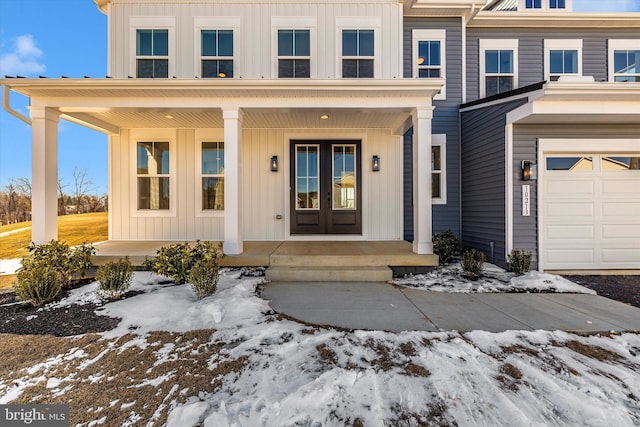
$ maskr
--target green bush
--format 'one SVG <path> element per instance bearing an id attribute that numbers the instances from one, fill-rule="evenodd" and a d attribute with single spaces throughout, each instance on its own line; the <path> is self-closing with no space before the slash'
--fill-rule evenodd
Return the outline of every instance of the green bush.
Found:
<path id="1" fill-rule="evenodd" d="M 86 269 L 92 267 L 92 257 L 95 253 L 95 248 L 90 244 L 86 243 L 72 248 L 65 243 L 55 240 L 51 240 L 50 242 L 38 245 L 32 243 L 28 248 L 30 254 L 22 258 L 22 269 L 28 271 L 39 268 L 41 266 L 49 268 L 57 273 L 60 284 L 63 288 L 69 286 L 74 274 L 78 273 L 83 276 Z"/>
<path id="2" fill-rule="evenodd" d="M 189 276 L 189 280 L 193 287 L 195 293 L 200 299 L 213 294 L 216 290 L 219 277 L 219 264 L 217 259 L 207 259 L 209 260 L 202 261 L 196 264 L 192 269 Z"/>
<path id="3" fill-rule="evenodd" d="M 513 272 L 518 276 L 522 275 L 530 270 L 531 266 L 532 258 L 532 252 L 520 250 L 521 249 L 513 249 L 509 255 L 507 255 L 507 259 L 506 261 L 508 269 Z"/>
<path id="4" fill-rule="evenodd" d="M 446 230 L 440 233 L 433 234 L 432 239 L 433 239 L 434 253 L 439 256 L 439 264 L 444 265 L 448 264 L 456 258 L 460 254 L 462 247 L 460 239 L 450 230 Z"/>
<path id="5" fill-rule="evenodd" d="M 98 293 L 104 295 L 113 300 L 115 299 L 119 299 L 124 292 L 128 289 L 131 283 L 132 275 L 134 269 L 128 257 L 126 257 L 117 261 L 109 262 L 104 265 L 99 267 L 96 273 L 96 278 L 99 283 L 99 288 Z"/>
<path id="6" fill-rule="evenodd" d="M 157 274 L 171 278 L 177 284 L 185 284 L 189 279 L 189 275 L 193 267 L 197 264 L 204 261 L 213 260 L 217 262 L 224 257 L 221 243 L 203 242 L 198 241 L 193 246 L 188 243 L 178 243 L 163 247 L 159 250 L 154 258 L 146 259 L 143 265 L 145 269 L 152 271 Z"/>
<path id="7" fill-rule="evenodd" d="M 464 276 L 472 280 L 476 280 L 482 276 L 483 270 L 483 265 L 486 259 L 485 253 L 473 249 L 466 251 L 462 254 L 461 263 L 462 268 Z"/>
<path id="8" fill-rule="evenodd" d="M 14 288 L 17 298 L 24 301 L 30 301 L 33 306 L 40 306 L 55 299 L 61 290 L 61 285 L 58 272 L 54 269 L 45 265 L 39 264 L 26 269 L 22 269 L 18 272 L 16 281 L 14 284 Z"/>

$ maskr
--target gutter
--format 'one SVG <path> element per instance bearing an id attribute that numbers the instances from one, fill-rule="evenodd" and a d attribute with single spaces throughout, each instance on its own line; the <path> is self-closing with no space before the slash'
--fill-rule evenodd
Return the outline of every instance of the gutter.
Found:
<path id="1" fill-rule="evenodd" d="M 3 108 L 10 114 L 16 117 L 30 126 L 32 125 L 32 121 L 30 119 L 11 107 L 10 102 L 10 95 L 11 89 L 9 86 L 3 85 L 3 91 L 2 100 Z"/>

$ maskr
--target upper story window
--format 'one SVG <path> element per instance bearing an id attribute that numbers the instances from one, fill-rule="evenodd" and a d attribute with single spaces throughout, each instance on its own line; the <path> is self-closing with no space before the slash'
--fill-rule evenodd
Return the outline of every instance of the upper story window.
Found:
<path id="1" fill-rule="evenodd" d="M 170 142 L 154 142 L 137 142 L 137 206 L 138 210 L 149 210 L 154 211 L 170 209 Z"/>
<path id="2" fill-rule="evenodd" d="M 206 78 L 232 78 L 234 73 L 233 60 L 234 53 L 233 38 L 233 30 L 210 30 L 201 30 L 201 77 Z"/>
<path id="3" fill-rule="evenodd" d="M 136 77 L 143 78 L 167 78 L 169 74 L 169 38 L 167 29 L 136 29 Z"/>
<path id="4" fill-rule="evenodd" d="M 569 75 L 582 76 L 582 40 L 562 40 L 554 39 L 544 41 L 545 49 L 545 79 L 551 81 L 557 81 L 562 76 Z"/>
<path id="5" fill-rule="evenodd" d="M 518 61 L 518 39 L 482 39 L 480 42 L 480 97 L 485 97 L 500 94 L 514 89 L 518 87 L 517 77 Z"/>
<path id="6" fill-rule="evenodd" d="M 311 70 L 310 63 L 310 31 L 307 29 L 278 29 L 278 77 L 283 78 L 309 78 Z"/>
<path id="7" fill-rule="evenodd" d="M 374 78 L 374 60 L 375 56 L 374 41 L 374 30 L 370 29 L 344 29 L 342 32 L 342 78 Z"/>
<path id="8" fill-rule="evenodd" d="M 609 40 L 609 81 L 622 82 L 640 82 L 640 40 Z"/>
<path id="9" fill-rule="evenodd" d="M 446 46 L 445 42 L 446 36 L 446 30 L 413 29 L 412 33 L 413 45 L 413 76 L 420 78 L 446 78 Z M 434 99 L 446 99 L 446 87 L 443 87 L 440 93 Z"/>
<path id="10" fill-rule="evenodd" d="M 541 9 L 542 7 L 542 0 L 526 0 L 525 3 L 526 10 L 527 9 Z"/>
<path id="11" fill-rule="evenodd" d="M 175 16 L 135 16 L 129 18 L 129 69 L 125 75 L 141 78 L 166 78 L 175 76 Z"/>
<path id="12" fill-rule="evenodd" d="M 572 7 L 572 0 L 518 0 L 518 10 L 522 11 L 543 12 L 566 12 L 571 11 Z"/>

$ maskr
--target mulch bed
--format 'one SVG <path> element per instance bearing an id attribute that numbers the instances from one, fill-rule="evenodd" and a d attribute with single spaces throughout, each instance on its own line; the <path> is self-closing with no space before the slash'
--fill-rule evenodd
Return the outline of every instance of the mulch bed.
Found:
<path id="1" fill-rule="evenodd" d="M 93 303 L 54 308 L 55 309 L 34 307 L 30 304 L 21 302 L 17 300 L 13 292 L 0 294 L 0 333 L 6 333 L 26 335 L 51 335 L 60 337 L 108 331 L 115 328 L 121 319 L 96 314 L 95 311 L 99 306 Z M 585 276 L 568 275 L 564 277 L 587 288 L 595 290 L 599 295 L 632 305 L 640 309 L 640 275 L 619 276 L 605 276 L 599 275 Z M 129 291 L 122 296 L 128 298 L 143 292 L 141 291 Z M 56 299 L 58 301 L 67 296 L 69 291 L 64 289 Z M 75 283 L 76 287 L 86 284 L 86 282 Z"/>

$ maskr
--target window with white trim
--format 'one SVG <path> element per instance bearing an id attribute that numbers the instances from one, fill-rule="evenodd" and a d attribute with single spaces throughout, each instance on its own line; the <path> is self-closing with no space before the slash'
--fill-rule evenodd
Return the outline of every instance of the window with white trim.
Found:
<path id="1" fill-rule="evenodd" d="M 224 210 L 224 142 L 218 141 L 201 141 L 201 163 L 200 167 L 201 177 L 201 195 L 202 199 L 201 206 L 203 211 L 220 211 Z"/>
<path id="2" fill-rule="evenodd" d="M 375 45 L 373 29 L 342 29 L 342 78 L 374 78 L 374 73 Z"/>
<path id="3" fill-rule="evenodd" d="M 542 12 L 540 11 L 549 12 L 564 12 L 572 10 L 572 0 L 518 0 L 518 11 Z"/>
<path id="4" fill-rule="evenodd" d="M 506 92 L 518 88 L 518 39 L 482 39 L 479 41 L 480 53 L 480 97 L 486 97 Z"/>
<path id="5" fill-rule="evenodd" d="M 446 78 L 446 30 L 442 29 L 430 30 L 432 29 L 414 29 L 412 32 L 413 67 L 413 76 L 419 78 Z M 446 99 L 446 84 L 440 92 L 434 99 Z"/>
<path id="6" fill-rule="evenodd" d="M 431 158 L 432 198 L 432 204 L 446 204 L 446 134 L 436 134 L 432 136 Z"/>
<path id="7" fill-rule="evenodd" d="M 168 29 L 136 29 L 136 77 L 141 78 L 168 78 L 169 70 Z"/>
<path id="8" fill-rule="evenodd" d="M 278 78 L 309 78 L 311 70 L 310 65 L 311 58 L 310 45 L 310 29 L 278 29 Z"/>
<path id="9" fill-rule="evenodd" d="M 557 39 L 544 39 L 545 61 L 545 80 L 550 81 L 556 81 L 562 76 L 582 76 L 582 39 L 571 40 Z"/>
<path id="10" fill-rule="evenodd" d="M 233 78 L 234 74 L 234 37 L 233 30 L 229 29 L 203 29 L 200 31 L 201 61 L 200 77 L 205 78 Z"/>
<path id="11" fill-rule="evenodd" d="M 136 148 L 137 158 L 137 210 L 150 211 L 169 210 L 171 193 L 170 188 L 170 143 L 166 141 L 146 141 L 142 142 L 137 142 Z"/>
<path id="12" fill-rule="evenodd" d="M 640 82 L 640 39 L 634 40 L 609 40 L 609 81 L 616 82 Z"/>
<path id="13" fill-rule="evenodd" d="M 175 18 L 171 16 L 154 16 L 150 17 L 129 17 L 130 58 L 129 76 L 134 76 L 140 78 L 167 78 L 175 75 L 175 43 L 174 39 L 175 27 Z"/>

